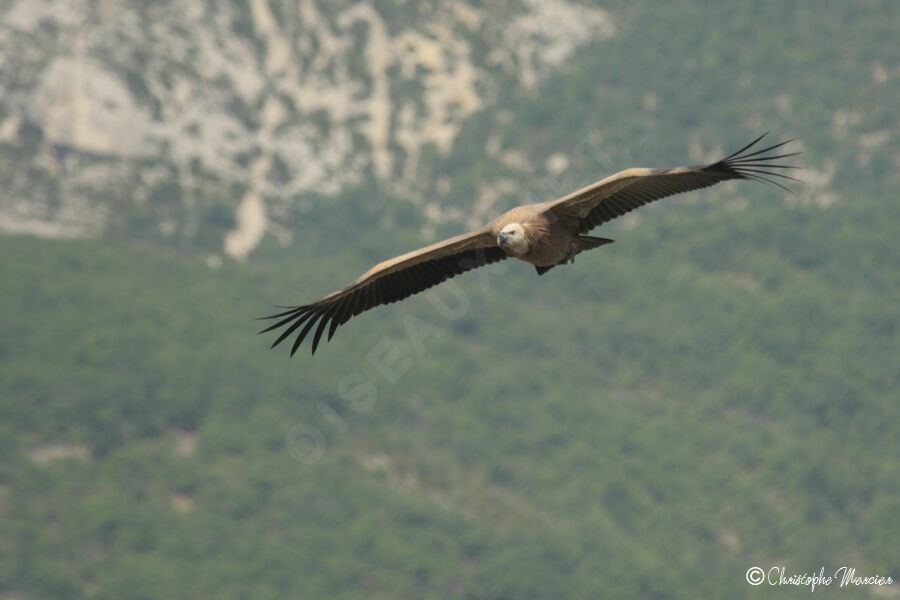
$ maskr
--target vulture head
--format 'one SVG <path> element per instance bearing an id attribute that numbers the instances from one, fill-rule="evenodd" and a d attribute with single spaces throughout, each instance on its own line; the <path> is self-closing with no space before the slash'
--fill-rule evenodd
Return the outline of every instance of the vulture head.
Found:
<path id="1" fill-rule="evenodd" d="M 497 242 L 500 247 L 511 254 L 518 255 L 524 254 L 528 251 L 529 247 L 525 234 L 523 226 L 519 223 L 514 222 L 506 225 L 500 232 L 497 237 Z"/>

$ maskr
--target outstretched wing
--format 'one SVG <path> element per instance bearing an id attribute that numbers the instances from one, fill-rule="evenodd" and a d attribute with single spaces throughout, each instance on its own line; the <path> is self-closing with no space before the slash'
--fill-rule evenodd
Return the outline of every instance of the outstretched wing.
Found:
<path id="1" fill-rule="evenodd" d="M 329 341 L 336 329 L 354 316 L 379 305 L 392 303 L 427 289 L 456 275 L 506 258 L 507 254 L 498 245 L 488 226 L 476 231 L 454 237 L 380 263 L 371 269 L 350 285 L 311 304 L 293 307 L 289 310 L 262 318 L 278 320 L 260 333 L 286 327 L 272 345 L 276 346 L 303 325 L 291 348 L 292 357 L 306 336 L 318 322 L 312 344 L 313 355 L 327 326 Z"/>
<path id="2" fill-rule="evenodd" d="M 664 169 L 633 168 L 620 172 L 557 200 L 548 203 L 548 209 L 558 217 L 576 217 L 580 219 L 580 232 L 584 233 L 603 223 L 618 217 L 645 204 L 671 195 L 707 187 L 726 180 L 739 179 L 759 181 L 788 189 L 773 179 L 774 177 L 798 181 L 773 169 L 794 169 L 798 167 L 777 162 L 800 153 L 772 154 L 775 150 L 787 144 L 790 140 L 751 152 L 748 151 L 768 134 L 764 134 L 733 154 L 707 166 L 683 167 Z"/>

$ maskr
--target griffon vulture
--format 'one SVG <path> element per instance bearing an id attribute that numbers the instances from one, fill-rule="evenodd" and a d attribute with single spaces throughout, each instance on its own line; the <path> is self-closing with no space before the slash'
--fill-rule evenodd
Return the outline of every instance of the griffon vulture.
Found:
<path id="1" fill-rule="evenodd" d="M 392 303 L 429 288 L 461 273 L 511 257 L 533 264 L 539 276 L 557 265 L 573 262 L 578 253 L 607 244 L 614 240 L 583 234 L 642 205 L 675 194 L 707 187 L 726 180 L 739 179 L 765 182 L 787 189 L 771 177 L 797 180 L 772 170 L 798 168 L 777 161 L 800 153 L 772 154 L 791 140 L 750 152 L 766 133 L 736 152 L 717 162 L 704 166 L 668 168 L 632 168 L 620 172 L 556 200 L 516 207 L 479 229 L 438 242 L 377 264 L 351 284 L 313 303 L 300 306 L 263 318 L 278 320 L 260 334 L 287 326 L 271 346 L 276 346 L 302 326 L 290 350 L 293 356 L 305 337 L 316 327 L 311 347 L 313 355 L 327 327 L 329 341 L 337 327 L 363 312 L 379 305 Z"/>

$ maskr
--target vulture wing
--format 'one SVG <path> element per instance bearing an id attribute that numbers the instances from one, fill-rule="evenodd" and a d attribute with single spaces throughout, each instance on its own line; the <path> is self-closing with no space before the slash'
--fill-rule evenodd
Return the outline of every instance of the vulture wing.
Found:
<path id="1" fill-rule="evenodd" d="M 796 152 L 777 154 L 772 153 L 793 140 L 789 140 L 759 150 L 749 151 L 767 134 L 764 134 L 736 152 L 717 162 L 704 166 L 655 169 L 641 168 L 627 169 L 557 200 L 549 202 L 547 209 L 558 217 L 576 217 L 580 219 L 580 233 L 585 233 L 601 224 L 618 217 L 645 204 L 671 195 L 707 187 L 726 180 L 739 179 L 759 181 L 790 191 L 773 177 L 799 181 L 772 169 L 794 169 L 799 167 L 783 164 L 783 159 L 800 154 Z"/>
<path id="2" fill-rule="evenodd" d="M 302 326 L 292 346 L 291 355 L 295 353 L 303 340 L 318 323 L 312 342 L 312 353 L 314 353 L 327 326 L 329 341 L 337 327 L 347 322 L 350 318 L 379 305 L 392 303 L 429 288 L 461 273 L 505 259 L 508 255 L 497 245 L 488 225 L 478 230 L 450 238 L 378 264 L 348 286 L 331 294 L 312 304 L 286 308 L 290 310 L 261 318 L 277 320 L 274 324 L 259 333 L 287 327 L 271 346 L 276 346 Z"/>

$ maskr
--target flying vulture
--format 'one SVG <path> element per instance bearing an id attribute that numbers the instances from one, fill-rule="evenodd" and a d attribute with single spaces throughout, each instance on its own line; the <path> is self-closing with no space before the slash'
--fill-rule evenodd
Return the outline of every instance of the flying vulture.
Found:
<path id="1" fill-rule="evenodd" d="M 533 264 L 539 276 L 556 266 L 573 261 L 578 253 L 611 243 L 610 239 L 585 235 L 589 231 L 640 206 L 671 195 L 707 187 L 726 180 L 738 179 L 759 181 L 788 189 L 771 178 L 796 179 L 772 170 L 797 168 L 778 161 L 800 153 L 772 154 L 791 140 L 750 152 L 766 133 L 732 154 L 710 165 L 672 168 L 632 168 L 620 172 L 556 200 L 516 207 L 480 228 L 396 257 L 377 264 L 351 284 L 311 304 L 293 307 L 261 319 L 276 319 L 275 323 L 260 333 L 286 327 L 272 345 L 276 346 L 300 328 L 290 352 L 293 356 L 305 337 L 315 328 L 312 344 L 313 355 L 327 328 L 329 341 L 338 327 L 362 312 L 380 305 L 392 303 L 427 289 L 461 273 L 512 257 Z"/>

